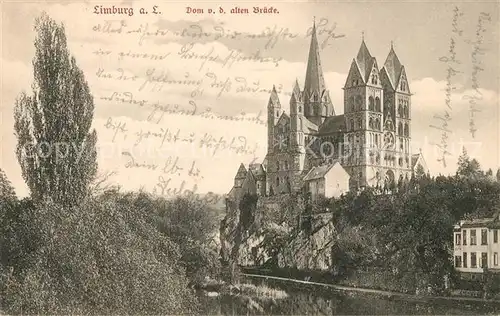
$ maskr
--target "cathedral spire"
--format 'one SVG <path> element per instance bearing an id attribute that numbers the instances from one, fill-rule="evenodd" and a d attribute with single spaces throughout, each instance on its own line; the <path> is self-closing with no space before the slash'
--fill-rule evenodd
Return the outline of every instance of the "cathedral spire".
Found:
<path id="1" fill-rule="evenodd" d="M 401 74 L 402 69 L 402 65 L 394 50 L 394 48 L 392 42 L 391 43 L 391 48 L 386 60 L 384 64 L 384 67 L 388 76 L 390 80 L 390 82 L 394 89 L 398 84 L 398 81 Z"/>
<path id="2" fill-rule="evenodd" d="M 304 92 L 309 96 L 313 93 L 317 93 L 320 98 L 321 94 L 325 89 L 325 84 L 319 55 L 320 51 L 317 38 L 315 22 L 314 20 L 311 36 L 311 40 L 308 60 L 306 73 L 306 77 L 304 85 Z"/>
<path id="3" fill-rule="evenodd" d="M 362 42 L 356 58 L 356 61 L 364 80 L 366 81 L 371 70 L 373 59 L 365 43 L 364 38 L 364 31 L 362 37 Z"/>
<path id="4" fill-rule="evenodd" d="M 277 91 L 276 90 L 275 86 L 274 84 L 270 95 L 269 101 L 269 105 L 275 105 L 280 106 L 280 103 Z"/>

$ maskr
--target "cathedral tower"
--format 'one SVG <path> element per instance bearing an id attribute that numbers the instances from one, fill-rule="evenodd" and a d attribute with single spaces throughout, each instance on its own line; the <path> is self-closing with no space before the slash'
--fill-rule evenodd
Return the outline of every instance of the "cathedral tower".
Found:
<path id="1" fill-rule="evenodd" d="M 381 71 L 381 81 L 383 86 L 385 98 L 383 111 L 385 119 L 383 127 L 384 129 L 384 139 L 388 144 L 384 158 L 383 164 L 392 169 L 393 173 L 388 173 L 385 180 L 392 181 L 394 186 L 398 185 L 403 181 L 407 181 L 411 176 L 411 152 L 410 143 L 411 137 L 410 131 L 411 95 L 404 67 L 399 60 L 391 43 L 391 48 L 383 67 Z"/>
<path id="2" fill-rule="evenodd" d="M 298 83 L 296 79 L 290 101 L 290 117 L 291 137 L 290 158 L 292 159 L 290 172 L 289 176 L 292 190 L 296 191 L 300 190 L 302 183 L 302 172 L 304 169 L 305 158 L 306 154 L 305 147 L 304 122 L 304 104 L 302 98 L 302 94 Z"/>
<path id="3" fill-rule="evenodd" d="M 347 79 L 344 88 L 344 113 L 347 130 L 344 139 L 346 146 L 344 152 L 343 165 L 350 174 L 352 188 L 370 186 L 376 186 L 378 180 L 382 178 L 379 168 L 382 158 L 378 148 L 382 147 L 382 127 L 384 115 L 381 106 L 384 96 L 376 59 L 372 57 L 363 39 L 357 55 L 352 61 Z"/>
<path id="4" fill-rule="evenodd" d="M 267 122 L 268 136 L 267 142 L 268 148 L 268 153 L 273 153 L 275 145 L 275 126 L 281 114 L 281 106 L 278 95 L 274 85 L 268 102 Z"/>
<path id="5" fill-rule="evenodd" d="M 317 39 L 315 23 L 313 23 L 310 47 L 303 93 L 304 107 L 304 115 L 313 123 L 319 126 L 323 123 L 326 117 L 335 115 L 334 108 L 329 95 L 329 91 L 326 89 L 320 58 L 320 51 Z"/>

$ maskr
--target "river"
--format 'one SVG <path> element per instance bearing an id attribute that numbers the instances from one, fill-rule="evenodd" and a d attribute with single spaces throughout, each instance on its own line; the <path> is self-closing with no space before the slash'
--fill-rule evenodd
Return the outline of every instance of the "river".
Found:
<path id="1" fill-rule="evenodd" d="M 315 285 L 309 285 L 277 280 L 264 280 L 246 279 L 245 282 L 258 286 L 275 289 L 286 297 L 271 297 L 243 295 L 225 295 L 211 296 L 201 295 L 202 309 L 201 314 L 208 315 L 498 315 L 500 311 L 500 303 L 482 302 L 465 302 L 450 300 L 428 301 L 396 297 L 390 298 L 384 296 L 367 293 L 351 292 L 342 292 Z"/>

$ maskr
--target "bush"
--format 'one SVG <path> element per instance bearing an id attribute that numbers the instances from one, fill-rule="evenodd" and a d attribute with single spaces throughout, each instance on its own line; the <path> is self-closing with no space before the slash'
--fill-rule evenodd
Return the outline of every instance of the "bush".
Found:
<path id="1" fill-rule="evenodd" d="M 11 258 L 2 258 L 5 263 L 3 275 L 7 277 L 2 290 L 4 312 L 11 314 L 167 314 L 193 313 L 196 309 L 195 298 L 186 285 L 188 281 L 178 263 L 179 251 L 177 246 L 148 223 L 143 211 L 122 200 L 108 199 L 104 201 L 92 200 L 80 207 L 68 209 L 52 203 L 45 203 L 33 209 L 27 208 L 20 202 L 16 212 L 9 212 L 10 216 L 4 216 L 2 231 L 10 231 L 7 242 L 2 238 L 2 253 L 5 248 Z M 16 235 L 11 227 L 22 227 L 25 223 L 32 229 Z M 35 248 L 25 252 L 26 240 L 32 240 Z M 21 261 L 15 254 L 28 254 L 26 261 Z"/>

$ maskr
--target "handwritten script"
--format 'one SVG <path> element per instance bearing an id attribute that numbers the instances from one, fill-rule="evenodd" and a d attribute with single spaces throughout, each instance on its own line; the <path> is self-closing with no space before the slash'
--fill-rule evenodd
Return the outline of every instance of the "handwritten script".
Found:
<path id="1" fill-rule="evenodd" d="M 451 80 L 460 72 L 456 67 L 462 63 L 457 59 L 456 42 L 457 37 L 461 37 L 464 31 L 459 27 L 460 19 L 463 15 L 459 8 L 455 7 L 453 11 L 452 30 L 452 34 L 450 38 L 450 43 L 448 53 L 447 55 L 439 58 L 439 61 L 445 63 L 447 66 L 447 70 L 445 94 L 445 101 L 446 107 L 443 115 L 434 115 L 434 119 L 438 120 L 442 123 L 439 125 L 430 125 L 431 128 L 437 129 L 442 132 L 441 137 L 441 143 L 433 143 L 441 151 L 441 157 L 437 159 L 446 167 L 446 156 L 452 155 L 451 154 L 448 149 L 448 144 L 449 134 L 452 132 L 449 128 L 449 123 L 452 119 L 452 114 L 453 108 L 451 98 L 452 93 L 456 88 Z"/>
<path id="2" fill-rule="evenodd" d="M 473 91 L 473 95 L 464 95 L 462 99 L 468 100 L 470 117 L 469 122 L 469 130 L 473 138 L 475 138 L 475 134 L 477 130 L 474 118 L 476 113 L 481 111 L 478 107 L 477 102 L 483 99 L 483 94 L 479 91 L 480 87 L 478 77 L 479 72 L 483 71 L 481 57 L 484 53 L 482 46 L 484 39 L 483 33 L 487 31 L 484 26 L 485 22 L 491 22 L 491 17 L 489 13 L 482 12 L 479 14 L 475 36 L 475 41 L 466 40 L 467 43 L 472 45 L 471 61 L 472 65 L 471 86 Z"/>

